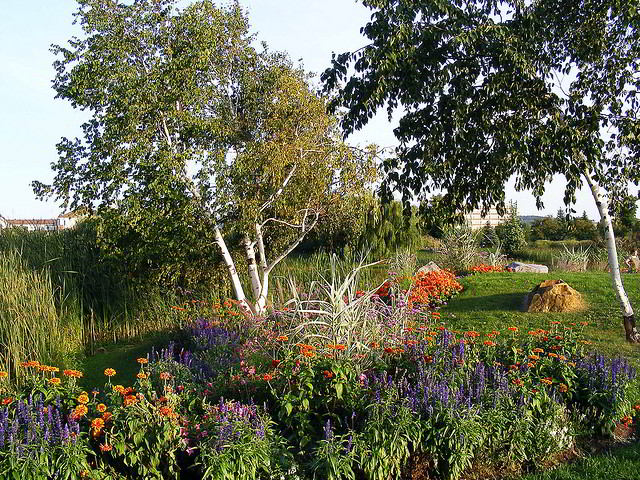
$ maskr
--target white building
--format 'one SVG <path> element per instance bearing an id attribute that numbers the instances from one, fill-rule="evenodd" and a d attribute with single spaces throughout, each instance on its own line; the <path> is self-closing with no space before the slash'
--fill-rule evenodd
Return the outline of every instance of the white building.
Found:
<path id="1" fill-rule="evenodd" d="M 507 220 L 507 215 L 503 216 L 499 215 L 495 207 L 492 207 L 487 214 L 483 217 L 479 208 L 469 213 L 465 214 L 465 220 L 472 230 L 477 230 L 487 225 L 494 227 L 503 223 Z"/>

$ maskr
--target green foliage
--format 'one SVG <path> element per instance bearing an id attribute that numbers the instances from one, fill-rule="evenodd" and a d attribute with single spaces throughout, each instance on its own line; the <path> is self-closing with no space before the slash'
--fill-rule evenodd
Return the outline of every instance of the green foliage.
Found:
<path id="1" fill-rule="evenodd" d="M 420 243 L 420 233 L 418 227 L 418 220 L 412 208 L 410 216 L 406 216 L 406 212 L 400 202 L 393 201 L 389 203 L 374 204 L 367 213 L 364 232 L 358 243 L 358 247 L 362 250 L 370 250 L 370 254 L 373 258 L 378 259 L 391 255 L 398 249 L 405 248 L 414 248 Z"/>
<path id="2" fill-rule="evenodd" d="M 517 206 L 513 204 L 510 206 L 508 219 L 503 223 L 499 225 L 495 228 L 496 234 L 500 240 L 502 248 L 507 255 L 514 256 L 526 246 L 525 229 L 517 214 Z"/>
<path id="3" fill-rule="evenodd" d="M 361 195 L 375 174 L 373 149 L 353 150 L 340 140 L 335 119 L 326 114 L 325 101 L 314 93 L 304 72 L 292 65 L 285 55 L 254 48 L 247 17 L 237 1 L 221 8 L 209 0 L 200 0 L 178 10 L 178 0 L 142 0 L 132 4 L 94 0 L 80 0 L 76 18 L 85 35 L 70 40 L 68 46 L 54 45 L 56 75 L 53 83 L 58 97 L 89 113 L 81 138 L 63 138 L 58 145 L 58 159 L 52 166 L 56 174 L 51 185 L 33 182 L 38 196 L 54 195 L 66 206 L 94 211 L 102 218 L 101 236 L 107 248 L 124 256 L 134 272 L 152 270 L 167 283 L 180 283 L 196 274 L 196 282 L 217 265 L 214 242 L 222 229 L 233 247 L 246 240 L 252 229 L 264 263 L 266 254 L 286 255 L 328 210 L 328 205 L 352 193 Z M 189 265 L 202 265 L 200 272 Z"/>
<path id="4" fill-rule="evenodd" d="M 385 164 L 388 177 L 388 195 L 392 187 L 400 187 L 405 202 L 438 189 L 446 191 L 443 199 L 452 212 L 477 208 L 505 207 L 505 183 L 514 176 L 517 190 L 531 189 L 539 205 L 548 180 L 553 173 L 566 176 L 565 204 L 573 202 L 585 171 L 609 191 L 625 191 L 628 181 L 640 182 L 640 121 L 637 115 L 638 96 L 632 92 L 640 90 L 637 59 L 640 55 L 640 30 L 637 24 L 637 0 L 567 3 L 559 0 L 524 3 L 518 0 L 486 0 L 461 4 L 453 0 L 430 2 L 419 0 L 362 0 L 371 11 L 371 20 L 361 30 L 368 44 L 355 51 L 334 55 L 331 66 L 321 75 L 326 91 L 336 92 L 331 107 L 347 109 L 341 124 L 347 134 L 361 128 L 383 107 L 390 115 L 397 109 L 403 113 L 395 132 L 400 144 L 397 155 Z M 607 127 L 617 131 L 612 136 L 602 134 Z"/>

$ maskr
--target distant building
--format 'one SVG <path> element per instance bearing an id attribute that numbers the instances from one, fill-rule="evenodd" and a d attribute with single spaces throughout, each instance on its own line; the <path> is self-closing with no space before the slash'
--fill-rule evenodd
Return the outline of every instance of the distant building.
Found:
<path id="1" fill-rule="evenodd" d="M 487 225 L 494 227 L 503 223 L 504 223 L 508 217 L 499 215 L 495 207 L 494 207 L 489 210 L 485 216 L 481 216 L 481 210 L 477 209 L 469 213 L 465 214 L 465 222 L 469 225 L 472 230 L 477 230 Z"/>
<path id="2" fill-rule="evenodd" d="M 60 223 L 59 219 L 6 219 L 7 227 L 19 227 L 24 228 L 29 231 L 53 231 L 61 229 Z"/>
<path id="3" fill-rule="evenodd" d="M 18 227 L 23 228 L 29 231 L 53 231 L 66 229 L 74 227 L 80 219 L 86 216 L 85 212 L 79 211 L 61 214 L 58 218 L 48 219 L 7 219 L 1 216 L 0 217 L 0 229 L 14 227 Z"/>

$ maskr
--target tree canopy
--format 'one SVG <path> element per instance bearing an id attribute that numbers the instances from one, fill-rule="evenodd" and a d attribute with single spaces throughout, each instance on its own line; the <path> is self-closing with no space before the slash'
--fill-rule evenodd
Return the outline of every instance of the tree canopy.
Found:
<path id="1" fill-rule="evenodd" d="M 375 171 L 369 152 L 351 149 L 341 141 L 336 120 L 326 113 L 326 101 L 312 91 L 305 73 L 291 64 L 286 55 L 255 48 L 247 17 L 236 0 L 227 7 L 217 7 L 212 0 L 199 0 L 180 10 L 177 0 L 138 0 L 132 3 L 97 0 L 80 0 L 76 19 L 82 27 L 85 37 L 71 39 L 68 46 L 54 46 L 56 75 L 53 83 L 57 96 L 88 112 L 91 118 L 82 125 L 82 138 L 63 138 L 58 145 L 59 159 L 52 165 L 56 173 L 52 186 L 34 182 L 35 191 L 41 195 L 54 194 L 71 210 L 83 206 L 116 219 L 143 238 L 167 241 L 162 247 L 198 249 L 187 240 L 217 242 L 234 281 L 234 289 L 241 288 L 226 243 L 233 240 L 245 246 L 251 268 L 249 249 L 257 248 L 266 272 L 295 247 L 332 203 L 348 194 L 363 195 Z M 267 264 L 268 253 L 275 258 Z"/>
<path id="2" fill-rule="evenodd" d="M 514 175 L 516 189 L 532 189 L 540 207 L 544 185 L 554 173 L 566 176 L 565 202 L 571 203 L 587 169 L 598 183 L 610 190 L 625 189 L 627 180 L 640 181 L 640 93 L 640 24 L 637 0 L 537 0 L 529 3 L 519 0 L 483 0 L 474 2 L 418 0 L 362 0 L 373 12 L 370 20 L 360 31 L 370 42 L 359 50 L 335 55 L 323 78 L 326 91 L 335 93 L 332 106 L 346 111 L 342 124 L 346 135 L 364 126 L 377 110 L 386 107 L 390 116 L 397 107 L 404 110 L 395 134 L 400 142 L 397 157 L 387 162 L 389 186 L 401 188 L 405 200 L 438 189 L 446 189 L 445 202 L 456 209 L 488 208 L 496 203 L 502 210 L 505 205 L 504 183 Z"/>

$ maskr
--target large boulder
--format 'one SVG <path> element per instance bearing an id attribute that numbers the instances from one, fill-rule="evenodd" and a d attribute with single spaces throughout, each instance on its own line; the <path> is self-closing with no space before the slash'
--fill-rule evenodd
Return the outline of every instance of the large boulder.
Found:
<path id="1" fill-rule="evenodd" d="M 562 280 L 546 280 L 541 283 L 532 290 L 527 296 L 525 300 L 525 307 L 528 312 L 574 312 L 583 310 L 585 305 L 581 294 Z"/>
<path id="2" fill-rule="evenodd" d="M 548 273 L 548 267 L 544 265 L 536 264 L 529 264 L 518 262 L 513 262 L 507 265 L 506 269 L 511 272 L 517 272 L 540 273 Z"/>
<path id="3" fill-rule="evenodd" d="M 435 262 L 431 261 L 429 263 L 421 267 L 417 270 L 416 275 L 423 274 L 434 271 L 440 271 L 441 269 Z"/>

